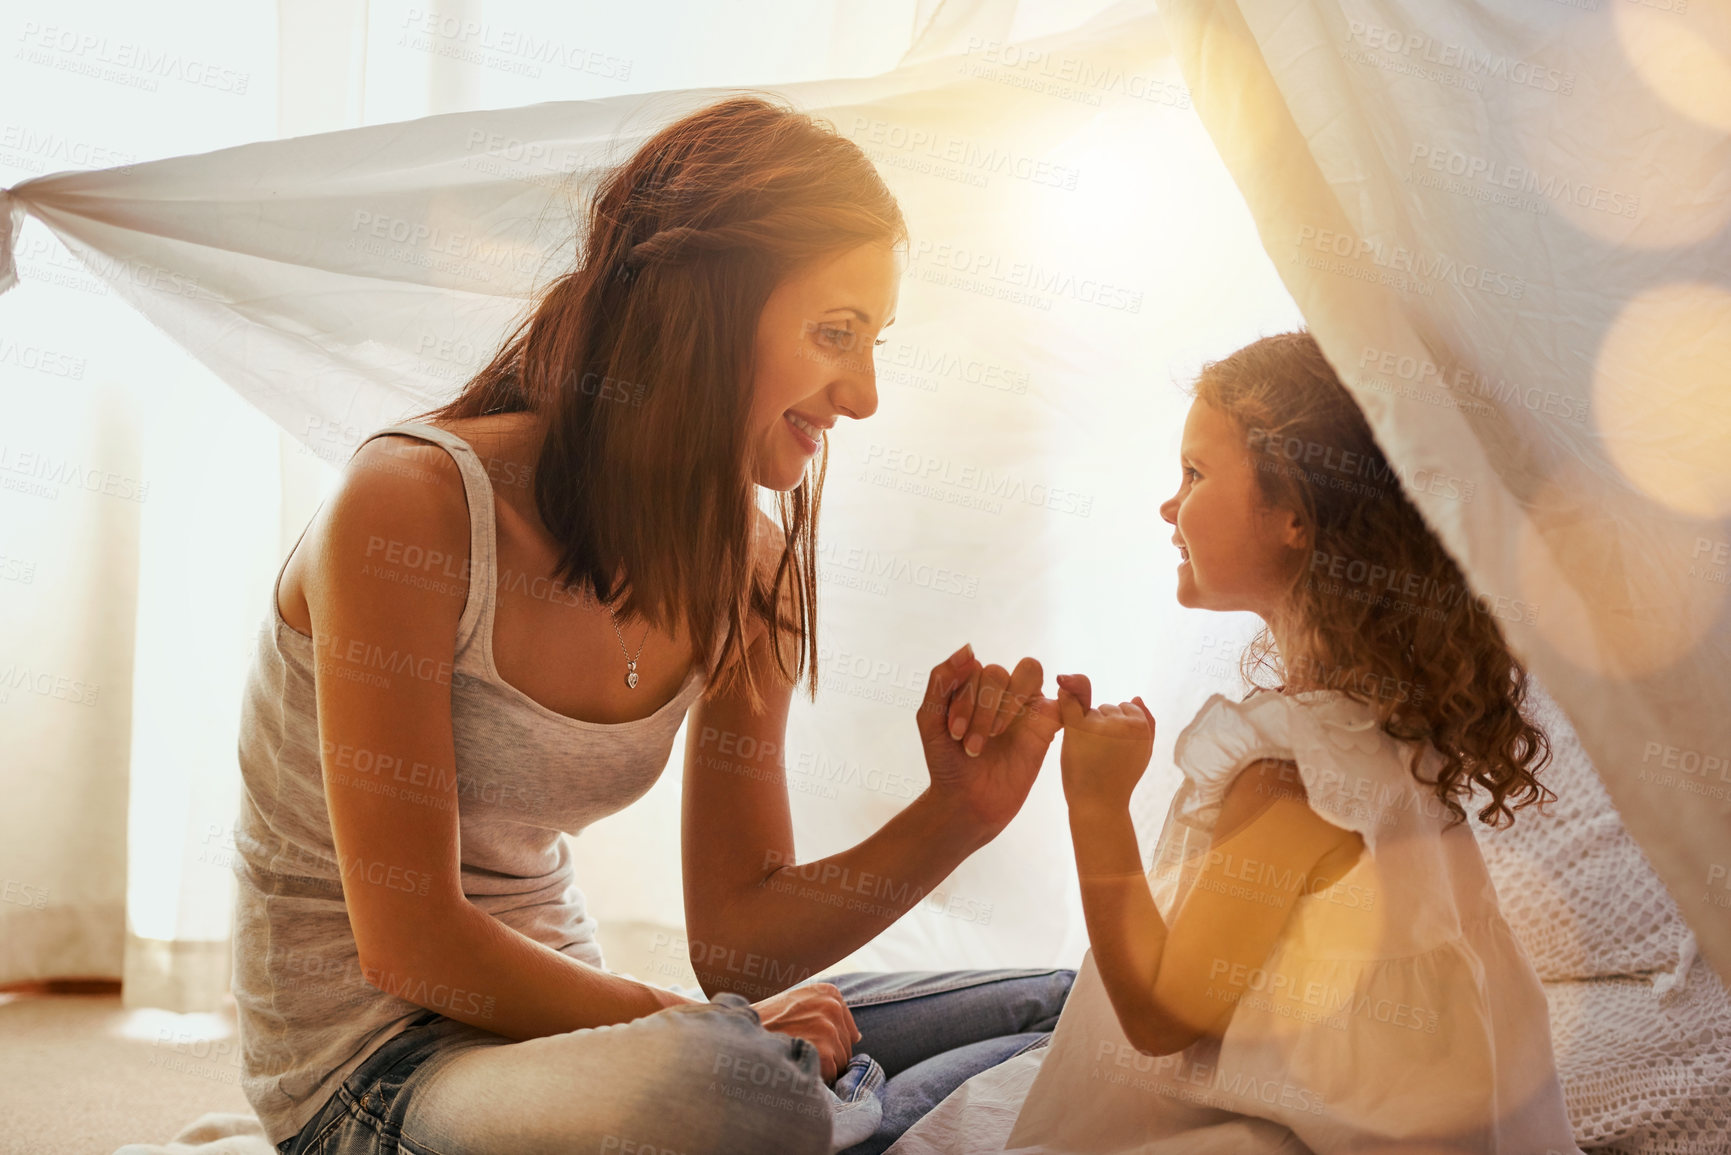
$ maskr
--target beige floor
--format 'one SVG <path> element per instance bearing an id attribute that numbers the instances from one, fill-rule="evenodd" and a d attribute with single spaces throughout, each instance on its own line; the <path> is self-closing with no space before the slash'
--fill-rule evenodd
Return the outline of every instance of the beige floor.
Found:
<path id="1" fill-rule="evenodd" d="M 234 1047 L 235 1029 L 232 1004 L 222 1014 L 186 1015 L 122 1008 L 119 993 L 105 994 L 0 994 L 0 1096 L 6 1124 L 0 1138 L 2 1155 L 108 1155 L 125 1142 L 163 1142 L 206 1111 L 250 1111 L 239 1086 Z"/>
<path id="2" fill-rule="evenodd" d="M 205 1111 L 251 1111 L 240 1089 L 235 1016 L 232 999 L 221 1013 L 183 1015 L 157 1010 L 127 1010 L 116 989 L 110 993 L 0 993 L 0 1155 L 109 1155 L 128 1142 L 163 1143 Z M 646 924 L 614 924 L 600 936 L 610 969 L 656 985 L 697 985 L 681 952 L 670 948 L 666 930 Z"/>

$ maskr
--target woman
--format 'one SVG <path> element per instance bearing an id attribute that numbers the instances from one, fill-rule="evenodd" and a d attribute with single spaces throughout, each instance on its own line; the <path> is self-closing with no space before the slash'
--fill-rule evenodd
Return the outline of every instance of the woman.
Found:
<path id="1" fill-rule="evenodd" d="M 1022 805 L 1058 724 L 1037 662 L 983 667 L 967 646 L 933 670 L 918 718 L 932 785 L 867 841 L 795 873 L 788 801 L 779 758 L 792 685 L 815 668 L 815 530 L 827 427 L 876 410 L 870 343 L 893 318 L 905 228 L 896 204 L 858 148 L 803 116 L 756 98 L 735 98 L 696 112 L 661 131 L 597 188 L 577 269 L 555 283 L 493 360 L 449 405 L 367 438 L 282 569 L 244 704 L 235 981 L 249 1097 L 280 1152 L 699 1151 L 878 1151 L 966 1077 L 1046 1037 L 1073 976 L 1069 970 L 850 975 L 805 982 L 874 937 L 1001 829 Z M 688 936 L 707 1003 L 606 972 L 562 837 L 642 796 L 658 776 L 689 711 L 682 831 Z M 757 510 L 756 487 L 778 491 L 782 527 Z"/>

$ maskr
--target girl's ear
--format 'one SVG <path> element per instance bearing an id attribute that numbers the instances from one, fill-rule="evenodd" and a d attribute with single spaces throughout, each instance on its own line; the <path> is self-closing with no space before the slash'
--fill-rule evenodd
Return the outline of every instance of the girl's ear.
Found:
<path id="1" fill-rule="evenodd" d="M 1279 524 L 1282 543 L 1290 548 L 1301 550 L 1309 549 L 1310 543 L 1310 534 L 1297 510 L 1281 509 L 1280 514 L 1281 520 Z"/>

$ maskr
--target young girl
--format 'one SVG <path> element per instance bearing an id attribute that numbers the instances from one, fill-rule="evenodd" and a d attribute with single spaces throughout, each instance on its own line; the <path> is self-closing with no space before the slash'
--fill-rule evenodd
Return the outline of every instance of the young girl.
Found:
<path id="1" fill-rule="evenodd" d="M 1273 680 L 1239 703 L 1213 694 L 1174 743 L 1182 776 L 1148 873 L 1143 874 L 1128 801 L 1151 756 L 1155 722 L 1140 699 L 1091 709 L 1087 678 L 1059 677 L 1063 777 L 1091 947 L 1051 1044 L 973 1078 L 894 1146 L 893 1152 L 1462 1152 L 1577 1153 L 1554 1067 L 1543 988 L 1504 920 L 1461 802 L 1484 790 L 1480 816 L 1495 825 L 1549 793 L 1534 777 L 1550 753 L 1544 736 L 1521 716 L 1526 677 L 1487 609 L 1406 497 L 1362 416 L 1306 332 L 1265 338 L 1204 369 L 1182 437 L 1182 487 L 1160 508 L 1180 553 L 1177 599 L 1187 607 L 1259 613 L 1266 627 L 1244 657 L 1249 681 Z"/>

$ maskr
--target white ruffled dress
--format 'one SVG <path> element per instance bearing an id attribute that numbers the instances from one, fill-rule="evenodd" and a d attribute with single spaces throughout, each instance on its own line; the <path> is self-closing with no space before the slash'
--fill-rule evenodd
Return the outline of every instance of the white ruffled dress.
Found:
<path id="1" fill-rule="evenodd" d="M 1261 691 L 1242 703 L 1214 694 L 1175 741 L 1174 758 L 1185 778 L 1171 804 L 1148 877 L 1158 906 L 1168 924 L 1203 871 L 1224 793 L 1238 771 L 1264 757 L 1294 761 L 1315 812 L 1364 838 L 1365 853 L 1332 887 L 1299 896 L 1281 938 L 1260 969 L 1219 978 L 1240 995 L 1225 1035 L 1160 1058 L 1137 1052 L 1119 1027 L 1089 951 L 1049 1044 L 970 1078 L 902 1137 L 890 1155 L 988 1152 L 1165 1155 L 1423 1152 L 1577 1155 L 1553 1057 L 1546 999 L 1533 967 L 1503 918 L 1474 835 L 1465 824 L 1446 829 L 1448 810 L 1407 768 L 1414 744 L 1393 739 L 1377 725 L 1372 707 L 1331 690 L 1289 695 Z M 1427 743 L 1419 769 L 1433 780 L 1442 756 Z M 1242 858 L 1234 870 L 1255 871 L 1258 864 Z"/>

